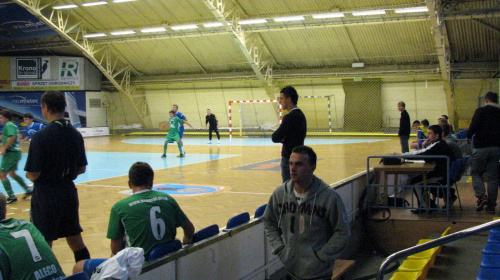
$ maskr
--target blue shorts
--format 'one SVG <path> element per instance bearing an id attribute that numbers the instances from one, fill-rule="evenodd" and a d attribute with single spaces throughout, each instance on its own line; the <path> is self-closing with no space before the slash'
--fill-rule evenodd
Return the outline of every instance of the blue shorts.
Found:
<path id="1" fill-rule="evenodd" d="M 179 136 L 182 140 L 183 136 L 184 130 L 184 125 L 181 125 L 179 131 Z"/>

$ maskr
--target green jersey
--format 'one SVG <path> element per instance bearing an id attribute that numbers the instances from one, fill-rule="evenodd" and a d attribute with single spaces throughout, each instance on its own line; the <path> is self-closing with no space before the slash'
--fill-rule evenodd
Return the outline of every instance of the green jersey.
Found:
<path id="1" fill-rule="evenodd" d="M 54 254 L 45 239 L 35 226 L 28 221 L 15 219 L 5 219 L 0 222 L 0 278 L 4 279 L 35 280 L 50 280 L 63 279 L 65 276 Z"/>
<path id="2" fill-rule="evenodd" d="M 13 144 L 6 150 L 11 151 L 21 151 L 18 140 L 19 136 L 19 129 L 11 120 L 4 125 L 2 135 L 2 143 L 4 146 L 7 142 L 10 136 L 15 136 L 15 140 Z"/>
<path id="3" fill-rule="evenodd" d="M 148 255 L 152 249 L 158 245 L 170 242 L 174 240 L 176 235 L 176 228 L 185 224 L 188 219 L 175 200 L 170 195 L 155 191 L 149 190 L 145 190 L 134 193 L 133 195 L 118 202 L 112 207 L 107 234 L 107 238 L 114 240 L 125 237 L 126 243 L 126 247 L 139 247 L 144 249 L 145 255 Z"/>
<path id="4" fill-rule="evenodd" d="M 178 137 L 179 133 L 181 124 L 185 123 L 184 122 L 184 120 L 179 118 L 180 117 L 176 117 L 172 118 L 169 118 L 169 122 L 170 126 L 169 131 L 167 137 L 173 137 L 177 135 Z"/>

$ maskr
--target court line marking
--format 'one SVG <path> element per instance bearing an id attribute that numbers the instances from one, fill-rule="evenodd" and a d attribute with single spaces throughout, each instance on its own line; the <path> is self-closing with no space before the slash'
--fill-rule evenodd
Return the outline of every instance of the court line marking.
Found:
<path id="1" fill-rule="evenodd" d="M 230 191 L 228 192 L 224 192 L 227 193 L 242 194 L 248 194 L 263 195 L 268 195 L 268 196 L 272 194 L 273 193 L 261 193 L 245 192 L 236 192 Z"/>

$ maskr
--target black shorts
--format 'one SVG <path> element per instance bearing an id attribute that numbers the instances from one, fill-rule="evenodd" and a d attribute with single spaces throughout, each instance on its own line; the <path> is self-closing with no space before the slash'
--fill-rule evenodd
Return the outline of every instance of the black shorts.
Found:
<path id="1" fill-rule="evenodd" d="M 38 229 L 42 233 L 46 240 L 56 240 L 60 238 L 77 235 L 83 231 L 79 222 L 79 207 L 78 194 L 76 188 L 73 187 L 73 189 L 52 194 L 42 193 L 41 194 L 35 185 L 33 196 L 31 200 L 31 221 Z"/>

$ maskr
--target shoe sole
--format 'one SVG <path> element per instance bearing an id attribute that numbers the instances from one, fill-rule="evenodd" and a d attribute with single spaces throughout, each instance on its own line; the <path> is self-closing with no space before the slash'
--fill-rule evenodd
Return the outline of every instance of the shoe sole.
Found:
<path id="1" fill-rule="evenodd" d="M 485 206 L 487 206 L 488 202 L 487 200 L 483 200 L 483 202 L 482 200 L 476 209 L 477 212 L 480 212 L 484 210 Z"/>

